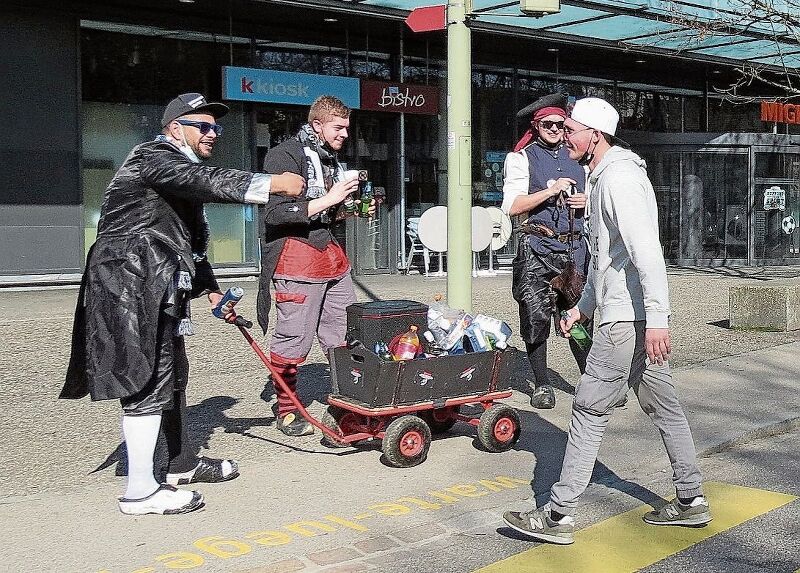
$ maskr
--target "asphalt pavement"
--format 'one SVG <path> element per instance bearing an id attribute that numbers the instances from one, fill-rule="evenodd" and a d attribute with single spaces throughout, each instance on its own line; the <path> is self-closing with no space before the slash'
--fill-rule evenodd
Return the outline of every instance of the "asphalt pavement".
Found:
<path id="1" fill-rule="evenodd" d="M 318 435 L 292 439 L 276 431 L 272 409 L 274 394 L 263 367 L 236 329 L 215 319 L 198 304 L 193 308 L 198 334 L 187 341 L 192 371 L 189 392 L 191 433 L 207 455 L 236 457 L 243 475 L 231 483 L 200 486 L 208 504 L 203 511 L 183 516 L 122 517 L 114 500 L 122 491 L 124 478 L 115 475 L 120 455 L 119 405 L 112 402 L 66 401 L 56 399 L 66 369 L 76 289 L 1 290 L 0 333 L 6 347 L 0 358 L 0 536 L 5 542 L 3 561 L 9 571 L 150 572 L 178 569 L 249 573 L 301 571 L 472 571 L 530 549 L 531 543 L 508 534 L 499 518 L 503 510 L 528 507 L 533 495 L 540 501 L 559 472 L 569 418 L 570 394 L 578 373 L 564 340 L 553 340 L 548 352 L 552 380 L 557 388 L 558 407 L 549 411 L 532 411 L 523 392 L 529 368 L 522 354 L 516 362 L 512 383 L 516 390 L 507 402 L 519 410 L 524 432 L 511 451 L 492 455 L 476 446 L 474 429 L 463 423 L 433 441 L 427 461 L 412 469 L 387 468 L 377 444 L 331 451 L 320 444 Z M 800 380 L 800 333 L 738 332 L 728 328 L 728 286 L 796 274 L 793 269 L 717 270 L 674 268 L 670 269 L 674 378 L 692 427 L 706 478 L 727 485 L 798 497 L 797 387 Z M 671 496 L 668 465 L 659 437 L 634 400 L 614 414 L 589 490 L 583 499 L 577 526 L 587 531 L 619 515 Z M 797 519 L 800 502 L 791 501 L 648 565 L 645 571 L 794 571 L 800 567 Z M 413 275 L 360 277 L 356 280 L 359 300 L 406 298 L 426 302 L 446 290 L 446 280 Z M 516 333 L 518 320 L 508 274 L 473 279 L 473 309 L 508 321 Z M 300 398 L 319 416 L 332 383 L 323 355 L 315 348 L 300 374 Z M 254 315 L 256 282 L 239 279 L 247 294 L 238 308 L 243 315 Z"/>

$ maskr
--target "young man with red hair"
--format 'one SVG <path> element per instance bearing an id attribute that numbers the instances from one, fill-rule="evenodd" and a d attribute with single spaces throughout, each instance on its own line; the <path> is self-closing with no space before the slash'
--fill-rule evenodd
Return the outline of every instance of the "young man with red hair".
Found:
<path id="1" fill-rule="evenodd" d="M 274 289 L 276 323 L 270 346 L 270 358 L 291 390 L 296 388 L 298 365 L 305 361 L 316 336 L 326 356 L 330 349 L 344 344 L 346 329 L 346 307 L 356 301 L 349 260 L 332 233 L 332 225 L 343 216 L 341 204 L 359 186 L 356 179 L 345 180 L 343 168 L 337 156 L 349 135 L 350 109 L 334 96 L 321 96 L 310 107 L 308 120 L 295 137 L 269 150 L 264 161 L 264 172 L 271 172 L 276 168 L 303 176 L 307 184 L 306 195 L 271 202 L 260 212 L 264 226 L 262 234 L 262 266 L 258 302 L 258 320 L 266 335 L 271 301 L 270 286 Z M 277 409 L 277 427 L 286 435 L 299 436 L 313 433 L 313 428 L 299 413 L 288 395 L 276 383 Z"/>

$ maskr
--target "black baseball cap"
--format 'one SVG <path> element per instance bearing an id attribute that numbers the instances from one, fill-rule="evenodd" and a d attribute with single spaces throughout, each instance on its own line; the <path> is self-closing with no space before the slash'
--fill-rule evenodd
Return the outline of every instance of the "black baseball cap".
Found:
<path id="1" fill-rule="evenodd" d="M 171 101 L 166 107 L 162 119 L 162 127 L 166 127 L 170 122 L 184 115 L 196 113 L 207 113 L 218 119 L 222 117 L 228 113 L 229 109 L 225 104 L 214 102 L 207 102 L 204 96 L 198 93 L 186 93 L 180 95 Z"/>

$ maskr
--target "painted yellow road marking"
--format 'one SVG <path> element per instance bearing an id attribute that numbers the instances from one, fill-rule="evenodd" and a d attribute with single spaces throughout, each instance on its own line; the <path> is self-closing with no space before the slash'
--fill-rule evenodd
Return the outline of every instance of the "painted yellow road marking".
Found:
<path id="1" fill-rule="evenodd" d="M 483 568 L 474 573 L 541 573 L 569 571 L 573 573 L 621 573 L 637 571 L 715 535 L 737 526 L 751 519 L 794 501 L 797 497 L 786 494 L 728 484 L 709 482 L 704 485 L 705 495 L 709 498 L 713 521 L 705 527 L 697 528 L 647 525 L 640 518 L 652 508 L 645 505 L 575 532 L 575 544 L 567 546 L 543 544 Z"/>
<path id="2" fill-rule="evenodd" d="M 417 510 L 439 510 L 443 503 L 455 503 L 497 492 L 529 486 L 530 479 L 504 476 L 498 476 L 491 479 L 480 479 L 477 483 L 459 484 L 445 488 L 448 493 L 441 491 L 427 491 L 425 495 L 437 499 L 437 503 L 418 497 L 405 496 L 388 502 L 375 503 L 369 506 L 370 511 L 360 513 L 349 519 L 336 515 L 330 514 L 320 518 L 306 519 L 267 530 L 263 529 L 238 534 L 239 538 L 233 537 L 211 536 L 194 541 L 191 551 L 176 551 L 153 557 L 157 564 L 138 568 L 131 573 L 153 573 L 167 569 L 192 569 L 211 564 L 215 558 L 222 559 L 237 558 L 263 546 L 269 547 L 286 545 L 304 538 L 331 534 L 345 528 L 364 533 L 370 531 L 368 527 L 355 522 L 369 518 L 376 519 L 386 517 L 401 518 Z M 98 573 L 111 573 L 106 568 Z M 342 527 L 337 529 L 333 524 Z"/>

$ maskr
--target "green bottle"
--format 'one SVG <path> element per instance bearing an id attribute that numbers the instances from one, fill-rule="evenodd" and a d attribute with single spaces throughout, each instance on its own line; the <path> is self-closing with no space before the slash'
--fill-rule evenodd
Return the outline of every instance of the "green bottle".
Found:
<path id="1" fill-rule="evenodd" d="M 570 336 L 582 350 L 586 350 L 588 351 L 592 344 L 591 336 L 580 322 L 575 321 L 569 331 Z M 561 311 L 561 318 L 569 318 L 569 315 L 567 311 Z"/>
<path id="2" fill-rule="evenodd" d="M 373 189 L 372 182 L 366 181 L 363 186 L 363 189 L 361 193 L 360 200 L 359 216 L 365 218 L 369 217 L 369 211 L 373 197 Z"/>

